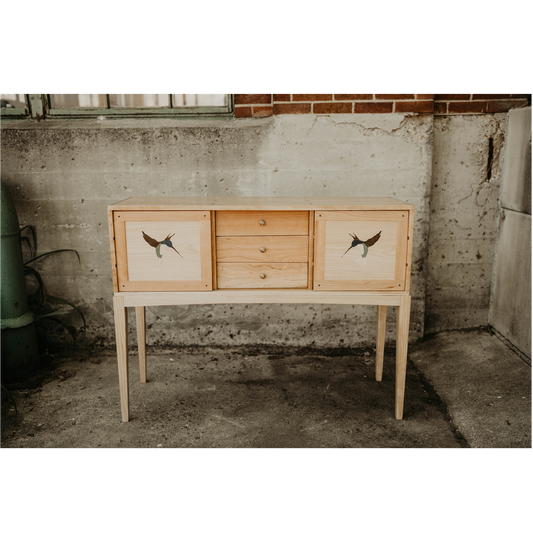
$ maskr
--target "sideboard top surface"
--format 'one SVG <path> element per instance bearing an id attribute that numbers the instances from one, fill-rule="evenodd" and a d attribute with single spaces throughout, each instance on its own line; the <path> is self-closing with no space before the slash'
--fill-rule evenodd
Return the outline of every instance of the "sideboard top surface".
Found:
<path id="1" fill-rule="evenodd" d="M 144 211 L 161 210 L 190 210 L 194 209 L 207 210 L 296 210 L 306 211 L 313 210 L 414 210 L 414 205 L 392 198 L 384 197 L 131 197 L 108 206 L 109 211 L 126 210 Z"/>

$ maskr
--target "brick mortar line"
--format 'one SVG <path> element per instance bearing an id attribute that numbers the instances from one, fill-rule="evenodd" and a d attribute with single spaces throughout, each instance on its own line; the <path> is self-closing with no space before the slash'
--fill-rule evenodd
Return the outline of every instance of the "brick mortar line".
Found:
<path id="1" fill-rule="evenodd" d="M 478 115 L 491 115 L 499 113 L 507 113 L 505 112 L 499 111 L 495 111 L 487 112 L 489 111 L 485 111 L 481 112 L 457 112 L 435 113 L 431 113 L 435 116 L 439 116 L 460 115 L 471 115 L 469 114 Z"/>
<path id="2" fill-rule="evenodd" d="M 377 99 L 373 93 L 372 95 L 372 99 L 343 99 L 323 100 L 303 100 L 295 101 L 291 98 L 294 96 L 290 93 L 290 101 L 272 100 L 276 103 L 292 103 L 290 102 L 299 103 L 323 103 L 330 102 L 328 103 L 341 102 L 359 102 L 363 103 L 376 102 L 408 102 L 421 101 L 419 102 L 428 101 L 432 101 L 436 99 L 432 98 L 417 98 L 416 93 L 414 98 L 404 99 Z M 333 98 L 336 95 L 332 94 Z"/>
<path id="3" fill-rule="evenodd" d="M 435 100 L 436 103 L 463 102 L 485 102 L 508 101 L 519 101 L 528 100 L 525 98 L 499 98 L 497 99 L 487 99 L 465 100 Z M 412 101 L 410 100 L 402 100 L 405 101 Z M 421 101 L 423 100 L 418 100 Z"/>
<path id="4" fill-rule="evenodd" d="M 467 99 L 445 99 L 427 98 L 421 99 L 417 98 L 409 99 L 378 99 L 373 95 L 373 99 L 345 99 L 323 100 L 310 100 L 294 101 L 291 93 L 289 101 L 274 100 L 273 95 L 272 96 L 272 102 L 269 104 L 266 103 L 262 104 L 235 104 L 235 107 L 255 105 L 272 105 L 276 103 L 286 104 L 291 103 L 333 103 L 337 102 L 341 103 L 352 102 L 359 103 L 382 102 L 386 103 L 393 102 L 420 102 L 435 101 L 435 103 L 464 102 L 477 102 L 500 101 L 522 101 L 528 99 L 524 97 L 517 97 L 490 99 L 478 99 L 474 100 L 472 95 Z"/>
<path id="5" fill-rule="evenodd" d="M 346 99 L 340 100 L 319 100 L 299 101 L 291 102 L 275 100 L 274 103 L 337 103 L 335 102 L 342 103 L 352 102 L 359 103 L 371 103 L 375 102 L 379 103 L 402 102 L 430 102 L 434 101 L 436 103 L 463 102 L 474 102 L 472 103 L 481 102 L 510 101 L 527 101 L 527 98 L 520 98 L 480 99 L 472 100 L 474 99 L 463 99 L 459 100 L 455 99 L 434 99 L 430 98 L 420 99 L 385 99 L 359 100 L 361 99 L 353 100 Z"/>
<path id="6" fill-rule="evenodd" d="M 481 100 L 471 101 L 465 100 L 457 101 L 459 100 L 443 101 L 423 100 L 412 100 L 372 101 L 338 101 L 326 101 L 292 102 L 275 102 L 271 104 L 243 104 L 235 106 L 237 107 L 248 107 L 256 105 L 264 105 L 262 106 L 285 104 L 320 104 L 349 103 L 353 104 L 362 103 L 393 103 L 395 108 L 397 103 L 414 103 L 418 102 L 422 103 L 433 102 L 436 104 L 445 104 L 448 106 L 449 103 L 477 103 L 502 102 L 502 101 L 514 103 L 519 103 L 527 99 L 522 99 L 512 100 L 508 99 L 506 100 Z M 352 110 L 354 106 L 352 105 Z"/>
<path id="7" fill-rule="evenodd" d="M 360 100 L 349 100 L 309 101 L 299 101 L 295 102 L 279 101 L 272 102 L 275 104 L 288 104 L 292 103 L 297 104 L 318 104 L 327 103 L 331 104 L 338 103 L 393 103 L 404 102 L 408 103 L 423 102 L 432 102 L 435 100 L 429 99 L 423 100 Z M 242 105 L 257 105 L 255 104 L 239 104 Z M 463 100 L 464 101 L 455 101 L 458 102 L 467 102 Z M 481 99 L 479 102 L 483 102 Z M 442 101 L 443 104 L 446 101 Z M 268 105 L 267 103 L 262 105 Z"/>

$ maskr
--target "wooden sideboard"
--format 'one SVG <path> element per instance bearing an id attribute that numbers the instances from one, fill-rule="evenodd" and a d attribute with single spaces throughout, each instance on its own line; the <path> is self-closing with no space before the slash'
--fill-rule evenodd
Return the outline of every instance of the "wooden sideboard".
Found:
<path id="1" fill-rule="evenodd" d="M 392 198 L 350 197 L 329 198 L 299 197 L 272 198 L 172 197 L 159 198 L 140 197 L 123 200 L 108 207 L 114 294 L 114 309 L 122 416 L 123 421 L 129 421 L 129 385 L 128 368 L 127 307 L 135 307 L 141 383 L 146 383 L 145 306 L 232 303 L 360 304 L 377 306 L 376 380 L 381 382 L 382 376 L 387 306 L 397 306 L 395 417 L 401 420 L 403 413 L 410 308 L 410 282 L 414 213 L 414 206 Z"/>

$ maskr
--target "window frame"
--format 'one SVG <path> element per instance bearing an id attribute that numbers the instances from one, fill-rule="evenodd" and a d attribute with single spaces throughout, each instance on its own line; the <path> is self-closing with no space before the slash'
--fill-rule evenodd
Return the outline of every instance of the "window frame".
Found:
<path id="1" fill-rule="evenodd" d="M 81 107 L 75 108 L 52 108 L 50 100 L 50 95 L 46 95 L 46 103 L 48 111 L 48 115 L 52 117 L 65 117 L 98 116 L 121 117 L 130 116 L 134 117 L 163 116 L 173 117 L 178 116 L 217 116 L 233 114 L 232 95 L 225 95 L 225 106 L 189 106 L 171 107 L 171 95 L 169 95 L 169 107 L 110 107 L 109 94 L 105 94 L 106 108 Z"/>
<path id="2" fill-rule="evenodd" d="M 29 116 L 30 112 L 29 99 L 27 94 L 24 94 L 24 98 L 25 106 L 24 108 L 1 108 L 1 117 L 18 117 L 22 116 L 26 117 Z"/>
<path id="3" fill-rule="evenodd" d="M 43 118 L 74 119 L 104 116 L 108 118 L 151 118 L 155 117 L 166 118 L 234 118 L 234 94 L 225 94 L 225 106 L 187 106 L 171 107 L 171 95 L 169 95 L 169 107 L 110 107 L 109 100 L 109 95 L 105 95 L 106 99 L 106 108 L 85 107 L 71 108 L 52 108 L 49 94 L 32 94 L 25 95 L 26 109 L 1 108 L 1 117 L 30 117 L 39 120 Z"/>

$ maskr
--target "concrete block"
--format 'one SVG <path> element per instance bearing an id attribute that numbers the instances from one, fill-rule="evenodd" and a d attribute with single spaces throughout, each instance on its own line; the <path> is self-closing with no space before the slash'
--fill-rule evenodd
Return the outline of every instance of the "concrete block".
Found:
<path id="1" fill-rule="evenodd" d="M 510 110 L 507 124 L 505 150 L 503 160 L 502 179 L 501 202 L 502 207 L 516 211 L 531 214 L 531 118 L 531 107 Z"/>
<path id="2" fill-rule="evenodd" d="M 513 211 L 503 209 L 500 224 L 500 233 L 497 246 L 494 279 L 491 308 L 491 325 L 522 352 L 531 357 L 531 216 Z"/>

